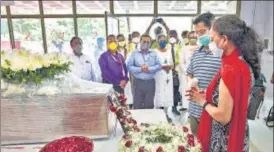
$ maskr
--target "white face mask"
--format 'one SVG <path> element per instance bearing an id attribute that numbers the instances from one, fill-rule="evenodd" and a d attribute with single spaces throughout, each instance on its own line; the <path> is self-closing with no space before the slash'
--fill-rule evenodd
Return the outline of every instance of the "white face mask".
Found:
<path id="1" fill-rule="evenodd" d="M 140 42 L 140 38 L 138 37 L 136 37 L 132 39 L 132 42 L 136 44 Z"/>
<path id="2" fill-rule="evenodd" d="M 214 41 L 210 43 L 209 43 L 208 47 L 209 45 L 209 50 L 212 51 L 213 55 L 217 57 L 222 57 L 223 53 L 223 50 L 218 48 L 215 42 Z"/>
<path id="3" fill-rule="evenodd" d="M 169 43 L 171 44 L 175 44 L 177 40 L 173 37 L 169 39 Z"/>

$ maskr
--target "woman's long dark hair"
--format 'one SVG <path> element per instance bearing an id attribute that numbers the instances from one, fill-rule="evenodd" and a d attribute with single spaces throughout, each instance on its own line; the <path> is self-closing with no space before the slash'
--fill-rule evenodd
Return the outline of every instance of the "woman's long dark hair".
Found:
<path id="1" fill-rule="evenodd" d="M 212 27 L 214 31 L 215 31 L 221 35 L 223 35 L 227 36 L 229 40 L 231 40 L 238 49 L 246 62 L 250 65 L 253 71 L 255 79 L 258 79 L 260 76 L 260 71 L 261 71 L 259 55 L 263 50 L 263 45 L 261 40 L 256 32 L 251 28 L 246 25 L 245 22 L 235 15 L 227 15 L 217 19 L 214 23 Z"/>

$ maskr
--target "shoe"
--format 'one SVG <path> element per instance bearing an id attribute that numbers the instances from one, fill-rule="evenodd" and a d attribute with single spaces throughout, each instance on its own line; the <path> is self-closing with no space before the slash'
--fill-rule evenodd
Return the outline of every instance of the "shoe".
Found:
<path id="1" fill-rule="evenodd" d="M 174 105 L 172 108 L 172 110 L 173 114 L 177 115 L 181 115 L 181 114 Z"/>
<path id="2" fill-rule="evenodd" d="M 186 111 L 188 109 L 186 108 L 183 108 L 179 109 L 179 111 Z"/>

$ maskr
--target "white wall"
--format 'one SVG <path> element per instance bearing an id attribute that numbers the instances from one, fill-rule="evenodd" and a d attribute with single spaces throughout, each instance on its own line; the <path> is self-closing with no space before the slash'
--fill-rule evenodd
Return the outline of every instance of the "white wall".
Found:
<path id="1" fill-rule="evenodd" d="M 273 1 L 242 1 L 241 4 L 241 13 L 240 15 L 242 19 L 246 21 L 247 25 L 249 25 L 255 29 L 259 34 L 259 35 L 265 37 L 263 36 L 271 37 L 273 40 Z"/>
<path id="2" fill-rule="evenodd" d="M 246 24 L 254 28 L 262 39 L 267 37 L 272 39 L 271 40 L 272 44 L 272 50 L 273 48 L 273 1 L 241 1 L 241 15 L 240 13 L 241 19 L 243 19 L 246 23 Z M 266 101 L 265 106 L 266 104 L 264 111 L 268 111 L 269 106 L 273 105 L 273 86 L 274 85 L 269 82 L 273 72 L 273 56 L 271 56 L 268 52 L 264 51 L 262 55 L 261 62 L 262 60 L 262 72 L 266 77 L 268 82 L 266 83 L 267 90 L 265 98 Z"/>

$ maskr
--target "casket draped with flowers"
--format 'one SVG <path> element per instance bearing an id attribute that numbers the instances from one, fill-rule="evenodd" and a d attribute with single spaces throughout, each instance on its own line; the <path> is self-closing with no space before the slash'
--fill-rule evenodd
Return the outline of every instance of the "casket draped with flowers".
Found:
<path id="1" fill-rule="evenodd" d="M 111 90 L 111 86 L 99 83 L 92 82 L 79 79 L 69 72 L 70 61 L 67 56 L 61 53 L 53 53 L 44 55 L 34 54 L 27 51 L 14 50 L 12 51 L 1 51 L 1 140 L 1 144 L 13 144 L 45 142 L 53 141 L 58 138 L 69 136 L 84 136 L 92 138 L 103 138 L 109 136 L 109 115 L 107 95 Z"/>

